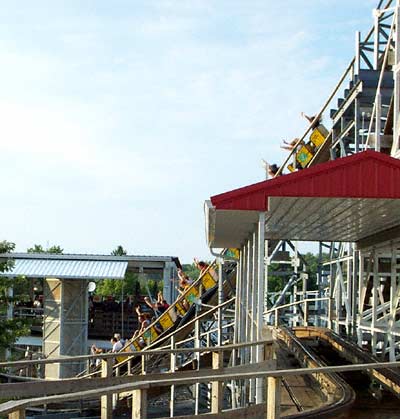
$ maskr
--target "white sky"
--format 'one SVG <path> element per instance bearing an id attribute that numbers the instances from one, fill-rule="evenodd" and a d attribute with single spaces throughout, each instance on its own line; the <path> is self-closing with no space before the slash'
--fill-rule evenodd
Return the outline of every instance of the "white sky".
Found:
<path id="1" fill-rule="evenodd" d="M 173 255 L 188 263 L 193 256 L 210 259 L 205 240 L 203 204 L 210 196 L 262 180 L 264 175 L 260 159 L 278 163 L 286 156 L 279 148 L 281 139 L 299 136 L 306 127 L 299 112 L 316 113 L 352 57 L 356 29 L 365 33 L 372 23 L 372 9 L 378 3 L 374 0 L 294 0 L 281 1 L 259 0 L 91 0 L 21 0 L 2 4 L 0 12 L 0 132 L 2 188 L 1 223 L 3 238 L 16 243 L 19 252 L 36 243 L 61 246 L 68 253 L 109 253 L 120 243 L 132 254 Z"/>

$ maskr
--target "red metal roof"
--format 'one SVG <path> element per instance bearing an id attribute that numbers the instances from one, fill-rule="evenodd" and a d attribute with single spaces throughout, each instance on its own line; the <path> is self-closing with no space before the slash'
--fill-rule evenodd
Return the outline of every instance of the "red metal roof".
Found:
<path id="1" fill-rule="evenodd" d="M 268 197 L 277 197 L 362 198 L 373 198 L 400 199 L 400 160 L 378 152 L 368 150 L 354 155 L 327 162 L 319 165 L 290 174 L 244 187 L 211 197 L 211 201 L 216 210 L 247 210 L 264 211 L 268 210 Z"/>

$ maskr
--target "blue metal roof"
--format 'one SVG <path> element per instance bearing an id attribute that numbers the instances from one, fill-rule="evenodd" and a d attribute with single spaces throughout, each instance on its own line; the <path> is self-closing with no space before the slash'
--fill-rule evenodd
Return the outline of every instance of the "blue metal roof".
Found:
<path id="1" fill-rule="evenodd" d="M 61 260 L 20 258 L 14 260 L 14 268 L 10 271 L 0 273 L 1 277 L 17 277 L 22 276 L 26 277 L 39 278 L 78 279 L 123 279 L 128 265 L 128 261 L 86 260 Z"/>

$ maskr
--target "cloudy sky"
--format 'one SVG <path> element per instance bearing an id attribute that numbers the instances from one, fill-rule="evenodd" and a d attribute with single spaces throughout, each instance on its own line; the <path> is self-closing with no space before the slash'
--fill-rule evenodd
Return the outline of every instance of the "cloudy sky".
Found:
<path id="1" fill-rule="evenodd" d="M 20 0 L 3 2 L 0 12 L 0 61 L 2 77 L 0 83 L 0 168 L 2 176 L 1 237 L 17 243 L 17 250 L 24 251 L 35 243 L 60 246 L 70 253 L 108 253 L 120 243 L 132 254 L 177 255 L 186 263 L 193 257 L 210 258 L 205 242 L 203 204 L 212 195 L 262 180 L 264 175 L 260 159 L 278 163 L 286 156 L 279 148 L 280 140 L 301 135 L 306 126 L 299 112 L 316 112 L 353 56 L 355 30 L 366 33 L 372 23 L 372 9 L 378 3 L 374 0 L 292 0 L 283 1 L 259 0 Z"/>

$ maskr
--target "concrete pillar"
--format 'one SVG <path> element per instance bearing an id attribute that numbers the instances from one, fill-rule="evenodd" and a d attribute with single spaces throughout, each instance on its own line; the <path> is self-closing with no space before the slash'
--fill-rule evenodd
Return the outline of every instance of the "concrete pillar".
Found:
<path id="1" fill-rule="evenodd" d="M 61 356 L 67 356 L 86 355 L 88 352 L 87 331 L 88 293 L 86 280 L 76 280 L 48 278 L 44 282 L 44 314 L 43 337 L 43 352 L 47 358 L 57 358 Z M 63 364 L 50 364 L 46 365 L 45 373 L 46 377 L 51 379 L 73 377 L 85 368 L 84 363 L 65 363 Z"/>
<path id="2" fill-rule="evenodd" d="M 211 413 L 219 413 L 222 411 L 223 397 L 223 383 L 219 381 L 214 381 L 210 383 L 212 387 L 211 394 Z M 223 354 L 220 352 L 212 352 L 212 368 L 216 370 L 222 369 L 223 365 Z"/>
<path id="3" fill-rule="evenodd" d="M 105 395 L 101 396 L 101 419 L 112 419 L 112 412 L 113 408 L 112 403 L 112 396 L 110 393 L 109 395 Z M 103 359 L 101 365 L 101 377 L 103 378 L 107 378 L 112 376 L 112 372 L 113 360 L 111 359 Z"/>
<path id="4" fill-rule="evenodd" d="M 139 390 L 134 390 L 132 393 L 132 419 L 146 419 L 147 417 L 147 389 L 137 389 Z"/>

